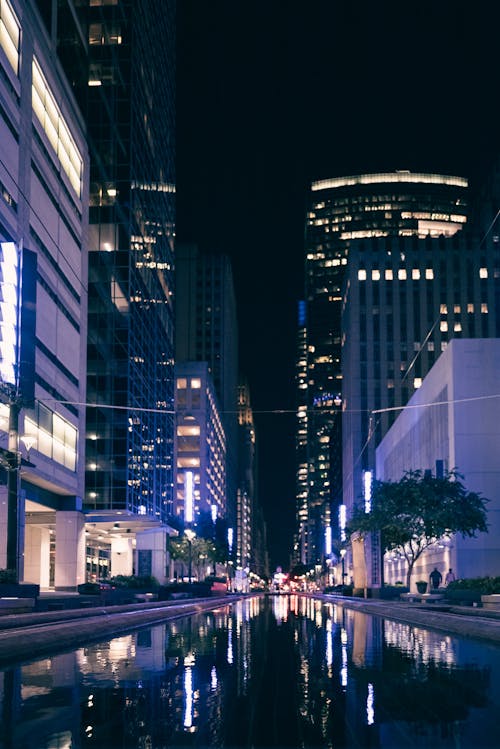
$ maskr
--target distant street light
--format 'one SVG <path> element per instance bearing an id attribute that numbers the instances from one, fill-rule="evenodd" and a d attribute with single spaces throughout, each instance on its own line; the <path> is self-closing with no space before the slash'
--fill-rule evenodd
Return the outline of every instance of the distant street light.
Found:
<path id="1" fill-rule="evenodd" d="M 193 584 L 192 583 L 192 540 L 196 537 L 196 533 L 191 529 L 185 529 L 185 535 L 188 541 L 188 575 L 189 585 Z"/>
<path id="2" fill-rule="evenodd" d="M 344 548 L 340 550 L 340 554 L 342 563 L 342 583 L 344 586 L 345 582 L 345 574 L 346 576 L 345 569 L 345 562 L 346 548 L 345 550 Z"/>

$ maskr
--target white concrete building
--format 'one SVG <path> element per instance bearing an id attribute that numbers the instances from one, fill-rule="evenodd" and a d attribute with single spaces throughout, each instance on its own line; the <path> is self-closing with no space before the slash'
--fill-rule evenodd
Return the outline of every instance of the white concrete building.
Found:
<path id="1" fill-rule="evenodd" d="M 397 481 L 409 470 L 430 470 L 434 473 L 441 466 L 446 470 L 458 469 L 467 490 L 478 492 L 491 501 L 487 504 L 489 532 L 480 534 L 475 538 L 454 537 L 450 542 L 444 540 L 429 549 L 417 563 L 414 569 L 413 579 L 428 579 L 429 573 L 436 565 L 444 576 L 450 566 L 458 579 L 500 574 L 500 398 L 499 383 L 500 361 L 500 339 L 453 339 L 424 379 L 422 384 L 405 407 L 376 450 L 376 477 L 383 481 Z M 405 569 L 401 560 L 387 553 L 385 559 L 385 582 L 390 583 L 405 579 Z"/>
<path id="2" fill-rule="evenodd" d="M 34 3 L 0 0 L 0 218 L 1 266 L 0 288 L 2 305 L 19 293 L 14 304 L 20 313 L 21 331 L 16 330 L 16 315 L 9 331 L 3 308 L 0 338 L 0 444 L 5 472 L 0 489 L 0 567 L 18 567 L 20 581 L 39 583 L 42 588 L 72 589 L 85 578 L 85 542 L 82 500 L 84 489 L 84 454 L 86 375 L 88 156 L 84 125 L 70 87 L 60 67 Z M 31 295 L 28 299 L 13 266 L 25 267 L 24 281 L 31 285 Z M 32 330 L 25 335 L 22 322 L 31 315 Z M 12 553 L 12 537 L 17 545 Z"/>

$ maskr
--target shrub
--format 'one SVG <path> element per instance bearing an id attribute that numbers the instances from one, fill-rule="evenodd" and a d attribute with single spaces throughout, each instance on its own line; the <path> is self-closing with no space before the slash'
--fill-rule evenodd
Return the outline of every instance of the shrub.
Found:
<path id="1" fill-rule="evenodd" d="M 488 576 L 488 577 L 464 579 L 458 579 L 448 584 L 447 591 L 467 591 L 472 590 L 480 592 L 483 595 L 495 594 L 500 593 L 500 576 L 492 577 Z"/>
<path id="2" fill-rule="evenodd" d="M 118 575 L 109 579 L 106 581 L 117 588 L 138 589 L 142 590 L 155 591 L 159 588 L 159 581 L 153 576 L 136 576 L 132 575 L 128 576 L 124 575 Z"/>
<path id="3" fill-rule="evenodd" d="M 0 569 L 0 583 L 17 583 L 16 576 L 16 571 L 9 569 Z"/>

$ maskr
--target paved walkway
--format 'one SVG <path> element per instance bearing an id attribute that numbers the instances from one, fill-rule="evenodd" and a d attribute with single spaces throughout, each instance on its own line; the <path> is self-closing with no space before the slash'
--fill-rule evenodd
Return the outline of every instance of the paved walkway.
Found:
<path id="1" fill-rule="evenodd" d="M 437 603 L 416 603 L 375 599 L 362 599 L 328 595 L 313 596 L 343 606 L 377 616 L 402 622 L 413 625 L 445 632 L 459 636 L 500 642 L 500 611 L 486 609 L 469 606 L 454 606 Z"/>

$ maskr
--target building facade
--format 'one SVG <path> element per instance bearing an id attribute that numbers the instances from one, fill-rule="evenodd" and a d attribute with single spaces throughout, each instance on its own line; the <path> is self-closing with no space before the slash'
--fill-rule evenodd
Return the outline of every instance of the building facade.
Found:
<path id="1" fill-rule="evenodd" d="M 344 355 L 342 326 L 343 296 L 353 248 L 362 242 L 387 241 L 391 238 L 402 242 L 410 238 L 453 237 L 467 222 L 467 181 L 459 177 L 402 171 L 350 176 L 318 181 L 312 184 L 306 225 L 305 306 L 301 347 L 307 356 L 299 358 L 301 371 L 297 370 L 299 386 L 298 434 L 307 427 L 307 490 L 304 481 L 302 455 L 298 468 L 297 501 L 302 517 L 298 519 L 296 546 L 304 563 L 322 563 L 331 553 L 331 539 L 337 525 L 338 512 L 345 506 L 343 481 L 350 475 L 342 465 L 342 443 L 351 439 L 343 434 L 345 419 L 340 416 L 347 374 L 343 361 Z"/>
<path id="2" fill-rule="evenodd" d="M 441 539 L 427 550 L 416 565 L 414 577 L 427 580 L 432 569 L 437 566 L 443 575 L 451 567 L 458 579 L 500 575 L 500 469 L 497 461 L 500 448 L 500 401 L 498 397 L 498 373 L 500 365 L 500 339 L 464 338 L 452 340 L 439 357 L 406 407 L 400 413 L 376 450 L 376 475 L 380 481 L 398 481 L 407 470 L 429 470 L 436 476 L 436 462 L 447 470 L 458 469 L 466 490 L 477 492 L 489 500 L 487 507 L 488 533 L 479 534 L 476 538 L 462 538 L 459 534 L 451 539 Z M 385 554 L 385 579 L 389 584 L 405 578 L 406 570 L 402 559 L 395 554 Z"/>
<path id="3" fill-rule="evenodd" d="M 236 538 L 236 568 L 254 570 L 253 555 L 253 546 L 256 539 L 253 531 L 257 498 L 256 493 L 256 434 L 248 384 L 240 382 L 238 386 L 238 420 L 239 454 L 238 458 L 239 476 L 237 493 Z"/>
<path id="4" fill-rule="evenodd" d="M 195 526 L 202 515 L 211 516 L 213 524 L 219 518 L 224 518 L 226 514 L 226 439 L 217 397 L 207 362 L 183 362 L 175 365 L 175 401 L 176 423 L 175 458 L 175 476 L 176 496 L 173 515 L 185 526 Z"/>
<path id="5" fill-rule="evenodd" d="M 34 4 L 10 0 L 1 0 L 0 7 L 0 234 L 1 251 L 0 424 L 3 476 L 0 485 L 0 567 L 16 568 L 18 579 L 39 584 L 43 588 L 72 589 L 85 578 L 85 543 L 83 510 L 86 379 L 87 287 L 87 252 L 89 161 L 84 122 L 71 89 L 56 58 L 53 42 Z"/>
<path id="6" fill-rule="evenodd" d="M 157 537 L 168 533 L 168 520 L 173 510 L 174 360 L 175 119 L 175 0 L 164 1 L 160 14 L 154 0 L 92 0 L 51 3 L 36 1 L 87 124 L 90 148 L 88 300 L 86 470 L 84 504 L 87 520 L 87 575 L 91 580 L 109 574 L 129 574 L 139 569 L 137 549 L 150 539 L 155 548 L 149 569 L 164 577 L 166 539 L 159 543 Z M 146 574 L 149 566 L 141 561 L 141 571 Z"/>
<path id="7" fill-rule="evenodd" d="M 200 253 L 195 245 L 181 244 L 176 248 L 176 362 L 206 361 L 220 405 L 227 447 L 226 458 L 226 517 L 228 524 L 235 534 L 237 499 L 238 469 L 238 421 L 237 417 L 238 353 L 238 331 L 235 296 L 230 261 L 226 256 Z"/>

